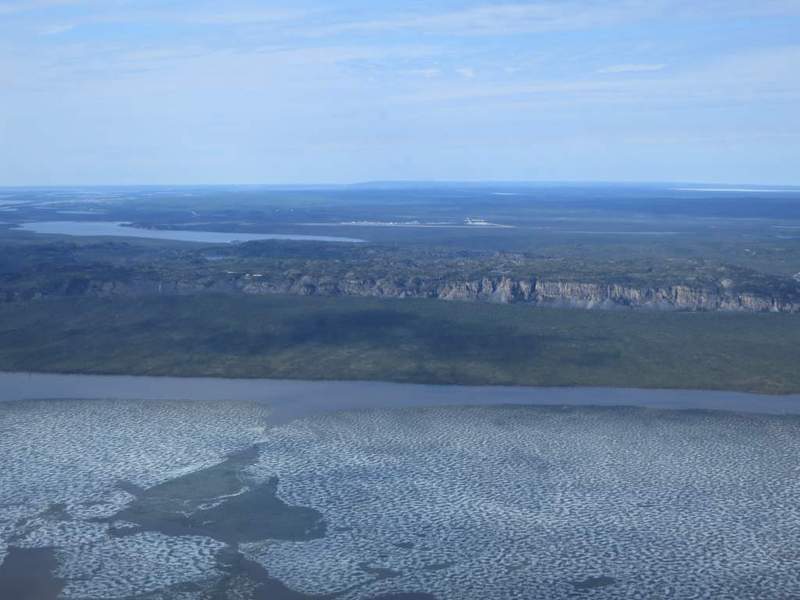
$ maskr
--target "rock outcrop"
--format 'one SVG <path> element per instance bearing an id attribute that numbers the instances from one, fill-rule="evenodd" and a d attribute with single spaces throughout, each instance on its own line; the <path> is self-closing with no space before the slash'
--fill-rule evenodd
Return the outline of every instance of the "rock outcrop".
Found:
<path id="1" fill-rule="evenodd" d="M 643 308 L 700 311 L 800 312 L 800 295 L 793 298 L 782 298 L 765 293 L 741 292 L 721 286 L 714 288 L 695 288 L 685 285 L 662 287 L 636 287 L 617 284 L 602 284 L 556 280 L 514 279 L 506 276 L 486 277 L 470 280 L 432 281 L 416 278 L 406 280 L 378 279 L 345 279 L 341 281 L 305 276 L 276 282 L 259 277 L 245 275 L 234 284 L 244 294 L 269 294 L 273 293 L 332 296 L 355 296 L 389 298 L 435 298 L 443 300 L 487 302 L 506 304 L 521 303 L 591 309 L 596 308 L 639 307 Z"/>
<path id="2" fill-rule="evenodd" d="M 167 276 L 154 272 L 138 272 L 117 278 L 68 277 L 40 287 L 19 287 L 0 284 L 0 301 L 18 301 L 63 296 L 115 297 L 151 295 L 182 295 L 208 293 L 259 295 L 282 294 L 313 296 L 343 296 L 389 298 L 428 298 L 444 300 L 569 307 L 587 309 L 639 308 L 692 311 L 800 312 L 800 287 L 775 293 L 768 291 L 738 290 L 726 281 L 714 286 L 693 286 L 685 284 L 662 286 L 641 286 L 612 283 L 585 282 L 556 279 L 516 278 L 505 275 L 497 275 L 472 278 L 393 277 L 360 277 L 350 272 L 342 277 L 313 275 L 297 271 L 266 274 L 219 272 L 201 275 Z"/>

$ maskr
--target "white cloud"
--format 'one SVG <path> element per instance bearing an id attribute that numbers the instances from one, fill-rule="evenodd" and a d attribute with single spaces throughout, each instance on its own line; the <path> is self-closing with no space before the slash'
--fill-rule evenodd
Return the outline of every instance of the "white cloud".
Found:
<path id="1" fill-rule="evenodd" d="M 645 21 L 649 19 L 695 19 L 712 20 L 800 15 L 800 0 L 706 0 L 699 2 L 692 0 L 617 0 L 613 1 L 583 0 L 534 0 L 527 2 L 488 3 L 461 9 L 441 12 L 402 12 L 371 20 L 333 21 L 326 25 L 306 28 L 304 34 L 321 36 L 343 33 L 364 33 L 405 30 L 423 34 L 478 36 L 482 35 L 499 36 L 526 33 L 591 29 Z"/>
<path id="2" fill-rule="evenodd" d="M 196 11 L 190 11 L 167 13 L 161 13 L 154 11 L 148 15 L 154 20 L 158 20 L 159 16 L 164 20 L 171 20 L 188 23 L 208 25 L 258 25 L 300 19 L 310 15 L 309 11 L 287 10 L 258 10 L 252 11 L 221 10 L 212 12 Z"/>
<path id="3" fill-rule="evenodd" d="M 42 35 L 52 35 L 80 27 L 97 25 L 112 26 L 122 24 L 142 25 L 149 24 L 164 24 L 174 26 L 213 26 L 233 28 L 244 26 L 282 26 L 291 21 L 300 22 L 313 15 L 314 11 L 298 10 L 292 8 L 280 9 L 237 10 L 230 6 L 223 9 L 198 6 L 182 10 L 172 7 L 141 7 L 125 1 L 103 4 L 94 0 L 29 0 L 14 2 L 4 2 L 0 0 L 0 15 L 30 19 L 29 13 L 37 11 L 33 17 L 42 23 L 35 30 Z M 61 7 L 81 7 L 80 11 L 67 19 L 50 9 Z"/>
<path id="4" fill-rule="evenodd" d="M 437 77 L 441 74 L 441 70 L 439 68 L 431 67 L 432 68 L 413 69 L 406 72 L 412 75 L 420 76 L 426 79 L 432 79 Z"/>
<path id="5" fill-rule="evenodd" d="M 51 35 L 56 35 L 70 31 L 76 28 L 78 24 L 72 23 L 66 23 L 62 24 L 57 24 L 44 27 L 39 30 L 40 35 L 50 36 Z"/>
<path id="6" fill-rule="evenodd" d="M 744 51 L 704 62 L 682 70 L 647 68 L 661 65 L 618 65 L 605 69 L 606 73 L 652 72 L 655 76 L 646 78 L 614 78 L 600 77 L 566 80 L 542 80 L 499 85 L 494 82 L 484 84 L 478 79 L 462 82 L 459 86 L 451 83 L 416 91 L 403 97 L 403 101 L 418 103 L 431 102 L 435 103 L 470 99 L 483 102 L 492 99 L 512 104 L 543 103 L 566 106 L 572 103 L 590 103 L 633 104 L 643 107 L 687 105 L 697 108 L 709 105 L 720 106 L 744 105 L 758 103 L 765 106 L 771 102 L 800 101 L 800 46 L 784 46 L 767 49 Z"/>
<path id="7" fill-rule="evenodd" d="M 599 69 L 597 72 L 603 74 L 627 73 L 648 72 L 654 72 L 663 70 L 666 66 L 665 64 L 618 64 Z"/>
<path id="8" fill-rule="evenodd" d="M 473 68 L 467 67 L 456 68 L 456 73 L 462 77 L 466 79 L 472 79 L 476 77 L 476 72 Z"/>
<path id="9" fill-rule="evenodd" d="M 657 9 L 666 0 L 619 0 L 615 2 L 588 2 L 579 0 L 545 1 L 486 5 L 448 12 L 423 14 L 415 13 L 400 14 L 383 19 L 367 21 L 356 21 L 331 25 L 315 32 L 321 34 L 341 32 L 361 32 L 409 29 L 424 33 L 470 35 L 502 35 L 529 32 L 580 29 L 608 25 L 630 20 L 632 16 L 640 17 L 644 14 L 657 14 Z"/>
<path id="10" fill-rule="evenodd" d="M 676 7 L 678 15 L 693 17 L 699 16 L 703 17 L 710 16 L 720 18 L 730 17 L 735 18 L 787 16 L 800 16 L 800 2 L 795 0 L 706 0 L 699 2 L 680 3 L 673 0 L 672 4 Z"/>
<path id="11" fill-rule="evenodd" d="M 4 2 L 0 2 L 0 15 L 11 15 L 30 11 L 47 9 L 59 6 L 80 4 L 82 0 L 18 0 L 14 1 L 10 0 Z"/>
<path id="12" fill-rule="evenodd" d="M 0 0 L 0 16 L 35 11 L 45 12 L 49 9 L 61 6 L 78 6 L 91 8 L 94 14 L 86 17 L 110 22 L 139 21 L 161 21 L 228 26 L 264 24 L 302 18 L 310 14 L 327 15 L 327 24 L 304 23 L 295 33 L 313 35 L 400 30 L 413 30 L 421 33 L 467 35 L 504 35 L 529 32 L 577 30 L 635 22 L 651 18 L 710 18 L 717 19 L 800 15 L 800 0 L 705 0 L 701 2 L 686 0 L 534 0 L 527 2 L 513 1 L 483 4 L 450 11 L 412 11 L 389 13 L 385 17 L 369 20 L 337 20 L 335 9 L 321 7 L 310 12 L 293 8 L 291 2 L 277 3 L 273 7 L 255 8 L 250 4 L 235 0 L 217 5 L 202 3 L 179 10 L 172 7 L 149 4 L 145 9 L 135 0 L 117 0 L 113 3 L 100 0 Z"/>

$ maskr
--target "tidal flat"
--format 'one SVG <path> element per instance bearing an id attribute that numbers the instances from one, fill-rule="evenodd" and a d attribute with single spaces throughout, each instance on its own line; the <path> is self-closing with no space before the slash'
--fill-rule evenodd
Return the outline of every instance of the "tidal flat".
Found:
<path id="1" fill-rule="evenodd" d="M 739 597 L 772 598 L 800 595 L 797 464 L 800 457 L 800 415 L 718 410 L 560 404 L 555 390 L 552 405 L 447 405 L 429 391 L 432 406 L 365 407 L 353 403 L 325 412 L 296 389 L 298 382 L 283 382 L 274 393 L 237 400 L 167 400 L 181 388 L 167 388 L 162 400 L 152 384 L 151 399 L 21 400 L 12 385 L 0 411 L 0 598 L 20 588 L 19 563 L 41 585 L 39 598 L 106 599 L 391 599 Z M 386 385 L 398 395 L 426 387 Z M 55 398 L 57 383 L 70 378 L 48 377 Z M 376 394 L 376 384 L 364 384 L 364 395 Z M 615 391 L 596 392 L 610 402 Z M 319 396 L 325 384 L 309 384 Z M 76 392 L 64 384 L 62 398 Z M 620 405 L 633 398 L 619 392 Z"/>

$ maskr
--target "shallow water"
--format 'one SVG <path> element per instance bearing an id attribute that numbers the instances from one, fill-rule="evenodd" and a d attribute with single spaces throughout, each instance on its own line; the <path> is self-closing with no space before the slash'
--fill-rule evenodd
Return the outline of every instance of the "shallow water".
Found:
<path id="1" fill-rule="evenodd" d="M 52 572 L 57 566 L 53 548 L 21 548 L 11 547 L 5 559 L 0 565 L 0 598 L 18 600 L 56 600 L 63 588 L 63 582 L 54 576 Z"/>
<path id="2" fill-rule="evenodd" d="M 152 229 L 132 227 L 120 222 L 78 221 L 49 221 L 47 222 L 33 222 L 22 224 L 19 228 L 26 231 L 43 234 L 58 234 L 76 236 L 112 236 L 157 239 L 190 242 L 217 243 L 228 243 L 267 240 L 285 240 L 360 243 L 365 240 L 344 237 L 289 234 L 270 234 L 173 230 Z"/>
<path id="3" fill-rule="evenodd" d="M 507 598 L 790 597 L 800 596 L 797 467 L 800 456 L 800 398 L 710 392 L 591 389 L 477 388 L 364 383 L 5 374 L 0 374 L 0 444 L 0 598 L 37 580 L 49 586 L 46 598 L 95 598 L 304 600 L 336 597 L 345 600 L 498 600 Z"/>

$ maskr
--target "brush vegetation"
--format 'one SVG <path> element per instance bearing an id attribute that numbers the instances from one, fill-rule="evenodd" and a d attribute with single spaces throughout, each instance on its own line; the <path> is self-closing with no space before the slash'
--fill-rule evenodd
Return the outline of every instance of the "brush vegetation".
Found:
<path id="1" fill-rule="evenodd" d="M 595 311 L 423 300 L 383 300 L 363 298 L 204 295 L 118 299 L 66 298 L 0 305 L 0 369 L 10 371 L 38 371 L 153 375 L 335 379 L 363 379 L 445 384 L 481 384 L 721 389 L 778 393 L 800 392 L 800 315 Z"/>

